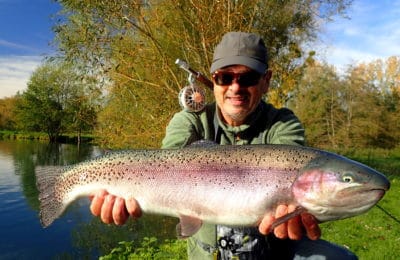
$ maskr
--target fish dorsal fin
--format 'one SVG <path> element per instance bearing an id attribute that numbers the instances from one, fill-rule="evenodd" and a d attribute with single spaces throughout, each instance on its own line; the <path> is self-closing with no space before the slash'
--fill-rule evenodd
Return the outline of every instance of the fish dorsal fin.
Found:
<path id="1" fill-rule="evenodd" d="M 199 219 L 194 217 L 182 215 L 178 218 L 180 218 L 180 222 L 177 224 L 176 229 L 178 238 L 179 238 L 183 239 L 191 236 L 194 234 L 201 228 L 202 224 L 202 220 Z"/>
<path id="2" fill-rule="evenodd" d="M 203 148 L 207 147 L 208 148 L 216 146 L 218 146 L 218 144 L 212 141 L 208 140 L 199 140 L 197 141 L 196 141 L 186 146 L 187 147 L 196 147 Z"/>
<path id="3" fill-rule="evenodd" d="M 270 230 L 272 230 L 276 228 L 278 226 L 299 215 L 302 213 L 306 212 L 306 209 L 300 206 L 299 206 L 292 212 L 280 217 L 276 219 L 275 220 L 272 224 Z"/>

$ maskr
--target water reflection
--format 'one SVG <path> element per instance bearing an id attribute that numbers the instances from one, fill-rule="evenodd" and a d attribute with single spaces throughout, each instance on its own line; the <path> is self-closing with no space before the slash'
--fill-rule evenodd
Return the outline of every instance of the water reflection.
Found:
<path id="1" fill-rule="evenodd" d="M 129 241 L 134 240 L 139 244 L 142 238 L 146 236 L 157 236 L 161 242 L 166 238 L 174 238 L 175 219 L 156 216 L 146 216 L 137 221 L 130 221 L 122 227 L 104 224 L 90 215 L 87 199 L 78 200 L 69 207 L 64 215 L 53 223 L 50 227 L 43 229 L 40 225 L 38 217 L 39 204 L 38 199 L 38 191 L 36 187 L 35 167 L 49 165 L 67 165 L 75 163 L 100 155 L 102 151 L 95 147 L 88 145 L 81 145 L 78 150 L 76 145 L 56 144 L 51 144 L 36 142 L 24 142 L 0 141 L 0 208 L 0 228 L 2 232 L 0 239 L 0 259 L 32 259 L 32 257 L 41 259 L 68 258 L 95 258 L 101 255 L 106 254 L 122 240 Z"/>

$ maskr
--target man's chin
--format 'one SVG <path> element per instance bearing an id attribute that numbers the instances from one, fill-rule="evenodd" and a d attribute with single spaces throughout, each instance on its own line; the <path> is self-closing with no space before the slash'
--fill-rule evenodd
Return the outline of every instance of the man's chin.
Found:
<path id="1" fill-rule="evenodd" d="M 243 110 L 237 110 L 235 111 L 230 111 L 230 113 L 227 113 L 233 120 L 238 122 L 242 122 L 246 119 L 247 115 L 247 111 Z"/>

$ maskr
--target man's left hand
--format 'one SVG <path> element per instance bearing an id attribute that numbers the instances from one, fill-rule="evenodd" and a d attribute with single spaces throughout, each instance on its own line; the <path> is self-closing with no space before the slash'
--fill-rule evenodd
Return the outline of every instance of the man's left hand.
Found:
<path id="1" fill-rule="evenodd" d="M 314 240 L 319 239 L 321 235 L 321 231 L 319 227 L 318 222 L 314 216 L 308 213 L 303 213 L 278 226 L 273 230 L 275 236 L 281 239 L 285 239 L 288 238 L 292 240 L 300 240 L 304 234 L 304 229 L 309 239 Z M 270 232 L 272 232 L 271 227 L 273 222 L 278 218 L 296 210 L 296 206 L 292 205 L 279 205 L 276 210 L 274 215 L 269 214 L 264 217 L 261 222 L 259 226 L 259 230 L 262 234 L 266 235 Z"/>

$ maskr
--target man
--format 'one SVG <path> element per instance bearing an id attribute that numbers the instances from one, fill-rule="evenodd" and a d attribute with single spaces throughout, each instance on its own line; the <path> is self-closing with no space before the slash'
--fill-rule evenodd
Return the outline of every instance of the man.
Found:
<path id="1" fill-rule="evenodd" d="M 296 116 L 289 109 L 277 109 L 261 100 L 262 96 L 267 93 L 272 73 L 268 70 L 267 51 L 263 40 L 256 34 L 237 32 L 230 32 L 225 34 L 215 50 L 213 61 L 210 71 L 213 79 L 215 102 L 206 106 L 204 110 L 200 112 L 181 111 L 172 118 L 166 130 L 166 135 L 162 144 L 162 148 L 181 148 L 195 141 L 204 139 L 211 140 L 222 145 L 275 144 L 304 145 L 304 130 Z M 272 234 L 268 235 L 271 225 L 275 219 L 295 210 L 296 205 L 279 205 L 274 215 L 266 215 L 261 221 L 258 228 L 229 227 L 206 224 L 192 237 L 188 241 L 188 254 L 190 259 L 213 259 L 216 255 L 221 259 L 263 259 L 268 258 L 291 259 L 357 259 L 354 255 L 342 248 L 319 239 L 321 233 L 317 221 L 312 215 L 304 213 L 275 228 Z M 123 224 L 129 216 L 137 217 L 141 215 L 140 207 L 134 199 L 127 201 L 109 194 L 105 191 L 100 191 L 92 199 L 91 210 L 94 215 L 100 216 L 103 222 L 110 223 Z"/>

